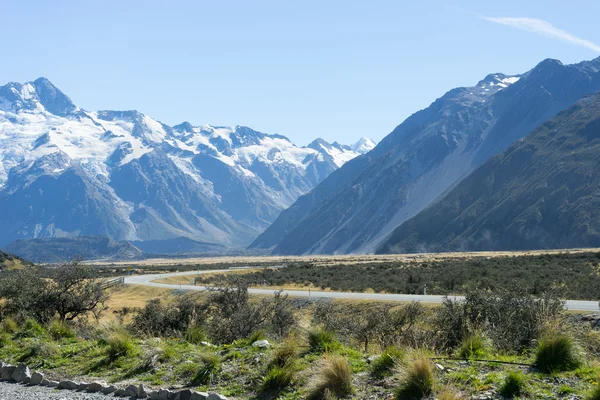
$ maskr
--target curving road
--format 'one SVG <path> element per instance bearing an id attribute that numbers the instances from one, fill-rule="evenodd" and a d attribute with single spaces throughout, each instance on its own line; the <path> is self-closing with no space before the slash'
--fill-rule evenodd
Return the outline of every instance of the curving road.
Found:
<path id="1" fill-rule="evenodd" d="M 440 304 L 446 296 L 438 295 L 420 295 L 398 294 L 363 293 L 347 292 L 334 292 L 293 290 L 283 290 L 283 293 L 292 297 L 315 298 L 346 299 L 405 302 L 418 301 L 423 303 Z M 140 275 L 126 276 L 124 282 L 125 284 L 140 285 L 161 288 L 204 291 L 209 289 L 205 286 L 183 285 L 159 283 L 151 281 L 176 276 L 190 276 L 218 272 L 229 272 L 232 270 L 208 270 L 195 272 L 189 271 L 172 273 Z M 600 311 L 597 301 L 570 300 L 566 300 L 566 309 L 573 311 L 596 312 Z M 249 288 L 249 294 L 270 295 L 276 292 L 272 289 L 267 289 Z M 463 299 L 463 296 L 447 296 L 452 299 Z"/>

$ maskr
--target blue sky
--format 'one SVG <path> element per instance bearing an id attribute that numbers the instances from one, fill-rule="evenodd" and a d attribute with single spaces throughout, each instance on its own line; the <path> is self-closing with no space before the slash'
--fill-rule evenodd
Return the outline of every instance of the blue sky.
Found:
<path id="1" fill-rule="evenodd" d="M 425 107 L 452 87 L 473 85 L 490 72 L 513 74 L 526 71 L 545 58 L 557 58 L 567 64 L 600 56 L 600 31 L 597 27 L 600 1 L 507 1 L 499 2 L 463 1 L 446 2 L 370 1 L 190 1 L 56 1 L 0 0 L 0 16 L 3 28 L 0 85 L 10 81 L 26 82 L 45 75 L 84 109 L 136 109 L 171 125 L 187 120 L 193 124 L 246 125 L 263 132 L 284 134 L 302 146 L 317 137 L 349 143 L 364 135 L 379 140 L 409 115 Z"/>

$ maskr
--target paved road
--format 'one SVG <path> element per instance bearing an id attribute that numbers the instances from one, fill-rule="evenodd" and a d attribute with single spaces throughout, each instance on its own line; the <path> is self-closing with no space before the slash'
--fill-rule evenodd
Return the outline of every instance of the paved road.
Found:
<path id="1" fill-rule="evenodd" d="M 443 300 L 445 296 L 435 295 L 421 295 L 362 293 L 342 292 L 306 291 L 300 290 L 283 290 L 283 293 L 287 294 L 292 297 L 317 298 L 347 299 L 393 301 L 405 302 L 416 301 L 433 304 L 440 304 Z M 134 284 L 162 288 L 203 291 L 209 289 L 204 286 L 182 285 L 177 285 L 151 282 L 154 280 L 175 276 L 188 276 L 219 272 L 224 272 L 224 270 L 207 270 L 194 272 L 188 271 L 173 273 L 139 275 L 129 276 L 125 278 L 125 284 Z M 599 312 L 598 301 L 566 300 L 566 309 L 576 311 Z M 249 293 L 254 294 L 269 295 L 274 293 L 274 289 L 262 289 L 250 288 Z M 453 299 L 463 299 L 463 296 L 448 296 Z"/>

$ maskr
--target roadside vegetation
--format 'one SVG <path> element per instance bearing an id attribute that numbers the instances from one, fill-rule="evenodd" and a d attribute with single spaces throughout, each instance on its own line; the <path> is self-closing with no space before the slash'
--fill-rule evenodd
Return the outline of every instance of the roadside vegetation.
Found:
<path id="1" fill-rule="evenodd" d="M 49 271 L 34 269 L 19 271 L 0 281 L 0 359 L 11 363 L 24 362 L 52 377 L 88 380 L 100 378 L 119 383 L 142 383 L 151 387 L 188 387 L 200 390 L 214 390 L 231 398 L 246 399 L 392 399 L 527 398 L 598 398 L 600 370 L 600 332 L 594 329 L 595 321 L 580 315 L 565 313 L 557 290 L 539 291 L 528 289 L 467 290 L 465 301 L 446 300 L 440 307 L 426 307 L 417 303 L 395 304 L 376 302 L 335 302 L 288 298 L 280 293 L 266 297 L 249 297 L 247 281 L 227 282 L 208 293 L 156 292 L 160 297 L 136 300 L 137 307 L 122 303 L 132 288 L 99 291 L 93 270 L 76 263 L 70 263 Z M 73 279 L 66 285 L 64 275 L 68 270 Z M 120 299 L 116 304 L 109 296 Z"/>
<path id="2" fill-rule="evenodd" d="M 463 294 L 473 289 L 498 290 L 510 290 L 515 287 L 526 287 L 535 295 L 559 288 L 565 298 L 597 300 L 600 292 L 600 253 L 592 252 L 572 253 L 489 257 L 481 256 L 469 258 L 460 257 L 436 260 L 357 263 L 349 264 L 339 263 L 325 267 L 311 262 L 301 262 L 291 263 L 280 269 L 266 269 L 237 276 L 219 275 L 197 278 L 197 284 L 216 284 L 242 280 L 250 286 L 261 286 L 266 285 L 276 287 L 294 286 L 299 289 L 308 288 L 319 290 L 328 289 L 338 291 L 422 294 L 426 284 L 428 294 L 446 295 L 455 294 Z"/>

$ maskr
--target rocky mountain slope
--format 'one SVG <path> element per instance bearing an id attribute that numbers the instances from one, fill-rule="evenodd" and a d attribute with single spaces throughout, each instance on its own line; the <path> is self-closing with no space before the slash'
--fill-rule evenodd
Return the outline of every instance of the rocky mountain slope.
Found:
<path id="1" fill-rule="evenodd" d="M 600 247 L 600 92 L 582 100 L 543 125 L 505 151 L 487 161 L 445 196 L 396 229 L 388 240 L 380 247 L 379 252 L 403 252 L 477 250 L 510 250 L 591 247 Z"/>
<path id="2" fill-rule="evenodd" d="M 226 246 L 243 246 L 248 244 L 300 195 L 306 193 L 346 161 L 369 149 L 361 139 L 354 148 L 322 142 L 323 146 L 297 147 L 284 136 L 263 134 L 246 127 L 194 126 L 186 122 L 172 128 L 136 111 L 86 111 L 77 106 L 47 79 L 41 78 L 25 84 L 13 83 L 0 87 L 0 247 L 17 239 L 98 235 L 118 240 L 167 240 L 183 238 Z"/>
<path id="3" fill-rule="evenodd" d="M 274 254 L 297 254 L 371 252 L 397 227 L 423 209 L 443 193 L 449 190 L 481 164 L 586 95 L 600 89 L 600 59 L 565 66 L 557 60 L 547 59 L 523 75 L 509 76 L 501 74 L 491 74 L 472 87 L 453 89 L 424 109 L 410 116 L 371 151 L 352 160 L 333 173 L 313 190 L 300 198 L 289 208 L 281 213 L 272 225 L 255 240 L 251 247 L 272 248 Z"/>

